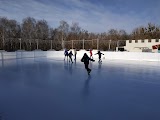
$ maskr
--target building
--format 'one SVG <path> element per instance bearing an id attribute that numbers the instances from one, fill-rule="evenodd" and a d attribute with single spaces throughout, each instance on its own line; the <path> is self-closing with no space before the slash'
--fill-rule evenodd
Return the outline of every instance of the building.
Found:
<path id="1" fill-rule="evenodd" d="M 126 46 L 124 46 L 124 49 L 129 52 L 158 52 L 158 48 L 160 47 L 160 39 L 146 39 L 142 40 L 126 40 Z"/>

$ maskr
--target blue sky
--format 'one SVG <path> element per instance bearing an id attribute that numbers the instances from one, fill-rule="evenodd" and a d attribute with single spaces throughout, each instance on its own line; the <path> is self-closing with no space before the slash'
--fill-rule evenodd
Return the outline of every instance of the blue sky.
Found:
<path id="1" fill-rule="evenodd" d="M 135 28 L 139 26 L 145 26 L 150 22 L 157 24 L 155 25 L 160 25 L 160 13 L 159 15 L 160 7 L 160 0 L 0 0 L 0 16 L 5 16 L 10 19 L 14 19 L 21 23 L 23 18 L 28 17 L 33 17 L 38 20 L 43 19 L 44 19 L 48 22 L 51 27 L 55 28 L 59 26 L 59 21 L 64 20 L 70 24 L 71 26 L 72 22 L 78 22 L 80 26 L 84 29 L 89 31 L 90 32 L 106 32 L 111 28 L 119 30 L 122 29 L 127 30 L 125 31 L 130 32 Z"/>

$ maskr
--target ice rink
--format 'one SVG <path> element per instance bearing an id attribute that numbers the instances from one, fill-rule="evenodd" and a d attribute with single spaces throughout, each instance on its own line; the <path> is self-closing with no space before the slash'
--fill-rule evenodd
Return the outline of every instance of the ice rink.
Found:
<path id="1" fill-rule="evenodd" d="M 104 63 L 100 64 L 96 61 L 88 66 L 92 69 L 91 75 L 88 76 L 83 64 L 78 60 L 72 64 L 61 59 L 43 58 L 27 58 L 25 59 L 16 59 L 0 61 L 0 120 L 160 120 L 160 62 L 125 61 L 109 60 L 102 59 Z"/>

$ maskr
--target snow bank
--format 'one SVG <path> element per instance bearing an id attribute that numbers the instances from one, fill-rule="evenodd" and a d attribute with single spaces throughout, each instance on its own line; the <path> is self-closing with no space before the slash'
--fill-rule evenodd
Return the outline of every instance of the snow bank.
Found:
<path id="1" fill-rule="evenodd" d="M 151 53 L 129 52 L 113 52 L 103 51 L 101 52 L 105 54 L 102 57 L 103 60 L 128 60 L 145 61 L 160 61 L 160 53 Z M 13 59 L 30 58 L 39 58 L 43 57 L 50 58 L 63 59 L 64 57 L 64 51 L 43 51 L 38 50 L 34 51 L 23 51 L 9 52 L 1 51 L 0 54 L 0 60 L 5 59 Z M 89 51 L 81 50 L 82 51 L 77 51 L 77 59 L 81 59 L 84 53 L 87 53 L 89 56 Z M 93 54 L 94 59 L 98 60 L 98 55 L 94 55 L 96 52 L 97 54 L 97 50 L 93 50 Z M 72 51 L 73 53 L 74 55 L 74 51 Z"/>

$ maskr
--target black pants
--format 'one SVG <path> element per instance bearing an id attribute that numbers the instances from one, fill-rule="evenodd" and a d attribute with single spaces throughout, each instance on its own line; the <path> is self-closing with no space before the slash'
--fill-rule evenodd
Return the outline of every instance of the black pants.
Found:
<path id="1" fill-rule="evenodd" d="M 99 56 L 99 63 L 101 60 L 101 56 Z"/>
<path id="2" fill-rule="evenodd" d="M 73 62 L 72 59 L 72 58 L 73 57 L 69 56 L 71 62 Z"/>
<path id="3" fill-rule="evenodd" d="M 92 70 L 88 68 L 88 65 L 90 64 L 85 64 L 85 69 L 88 71 Z"/>

